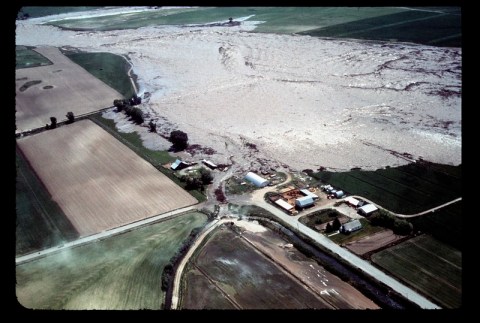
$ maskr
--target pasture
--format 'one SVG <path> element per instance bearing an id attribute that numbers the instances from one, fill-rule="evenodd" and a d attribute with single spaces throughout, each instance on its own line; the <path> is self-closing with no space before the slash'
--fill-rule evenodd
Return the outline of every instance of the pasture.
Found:
<path id="1" fill-rule="evenodd" d="M 17 140 L 18 145 L 49 192 L 81 236 L 86 236 L 197 203 L 197 200 L 132 151 L 90 120 L 82 120 L 59 128 Z"/>
<path id="2" fill-rule="evenodd" d="M 16 125 L 19 131 L 38 128 L 50 123 L 50 117 L 56 117 L 58 122 L 67 120 L 66 113 L 70 111 L 76 116 L 113 106 L 113 100 L 122 97 L 122 95 L 61 54 L 57 48 L 49 47 L 41 47 L 34 50 L 53 62 L 53 65 L 30 68 L 16 69 Z M 26 84 L 30 85 L 25 89 Z M 20 91 L 23 86 L 24 91 Z"/>
<path id="3" fill-rule="evenodd" d="M 131 67 L 124 57 L 106 52 L 93 52 L 95 53 L 62 50 L 62 53 L 75 63 L 106 84 L 120 93 L 127 99 L 131 98 L 135 94 L 136 94 L 129 76 L 128 73 Z M 116 98 L 121 100 L 121 97 Z"/>
<path id="4" fill-rule="evenodd" d="M 372 257 L 373 262 L 375 263 L 431 299 L 442 307 L 447 308 L 459 308 L 462 304 L 462 255 L 460 251 L 441 242 L 428 235 L 421 235 L 397 245 L 374 254 Z"/>
<path id="5" fill-rule="evenodd" d="M 194 228 L 202 227 L 208 221 L 204 213 L 192 212 L 167 220 L 146 226 L 96 242 L 63 251 L 16 267 L 16 293 L 20 304 L 31 309 L 109 309 L 113 310 L 142 309 L 163 309 L 164 295 L 161 289 L 161 277 L 163 269 Z"/>
<path id="6" fill-rule="evenodd" d="M 461 165 L 457 166 L 444 165 L 425 162 L 421 162 L 392 168 L 380 169 L 373 171 L 354 170 L 347 172 L 335 172 L 323 171 L 311 174 L 312 176 L 343 190 L 350 194 L 359 195 L 368 199 L 393 212 L 403 214 L 413 214 L 427 210 L 460 197 L 462 193 L 462 186 Z"/>
<path id="7" fill-rule="evenodd" d="M 26 46 L 17 46 L 15 51 L 16 55 L 16 69 L 23 68 L 42 66 L 51 65 L 52 62 L 31 48 Z"/>
<path id="8" fill-rule="evenodd" d="M 45 187 L 28 164 L 17 147 L 16 150 L 16 162 L 17 168 L 16 185 L 15 189 L 16 193 L 16 256 L 19 256 L 58 245 L 66 241 L 74 240 L 78 237 L 78 233 L 56 202 L 52 200 L 52 196 L 48 192 Z"/>

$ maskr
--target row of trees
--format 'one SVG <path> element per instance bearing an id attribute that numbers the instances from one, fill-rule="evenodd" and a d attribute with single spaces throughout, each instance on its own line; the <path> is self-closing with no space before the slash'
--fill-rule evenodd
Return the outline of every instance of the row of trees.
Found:
<path id="1" fill-rule="evenodd" d="M 125 112 L 127 116 L 131 117 L 137 124 L 140 124 L 144 122 L 144 118 L 143 111 L 137 107 L 132 106 L 131 102 L 141 102 L 141 100 L 137 101 L 132 98 L 132 99 L 128 100 L 128 101 L 123 99 L 119 100 L 119 99 L 114 100 L 114 105 L 117 109 L 118 112 L 124 111 Z"/>
<path id="2" fill-rule="evenodd" d="M 413 229 L 413 225 L 405 219 L 400 219 L 396 217 L 390 213 L 384 210 L 378 210 L 376 213 L 371 215 L 369 219 L 371 224 L 376 226 L 380 226 L 391 229 L 395 234 L 402 235 L 407 235 L 411 233 Z"/>
<path id="3" fill-rule="evenodd" d="M 211 172 L 203 167 L 199 169 L 199 172 L 193 175 L 184 175 L 180 177 L 180 180 L 185 183 L 186 183 L 185 189 L 189 190 L 193 190 L 198 189 L 202 191 L 204 190 L 206 185 L 210 184 L 213 180 L 213 176 Z"/>
<path id="4" fill-rule="evenodd" d="M 51 124 L 46 124 L 45 128 L 47 129 L 45 130 L 54 129 L 57 127 L 57 119 L 54 117 L 50 117 Z M 69 124 L 73 123 L 75 119 L 73 112 L 67 112 L 66 116 L 67 118 L 67 122 L 65 123 Z"/>
<path id="5" fill-rule="evenodd" d="M 328 222 L 325 229 L 325 232 L 328 233 L 339 230 L 341 226 L 341 223 L 337 216 L 332 222 Z"/>

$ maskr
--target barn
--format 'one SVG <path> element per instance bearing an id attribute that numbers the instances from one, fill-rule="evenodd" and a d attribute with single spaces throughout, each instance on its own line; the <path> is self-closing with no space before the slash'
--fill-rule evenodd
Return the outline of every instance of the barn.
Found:
<path id="1" fill-rule="evenodd" d="M 315 200 L 319 198 L 317 195 L 311 192 L 307 189 L 300 189 L 300 192 L 306 196 L 310 196 L 311 197 Z"/>
<path id="2" fill-rule="evenodd" d="M 255 186 L 260 187 L 264 187 L 268 185 L 269 183 L 269 181 L 252 172 L 249 172 L 245 177 L 245 179 L 254 184 Z"/>
<path id="3" fill-rule="evenodd" d="M 314 204 L 314 201 L 312 197 L 310 196 L 304 196 L 306 197 L 297 198 L 295 201 L 296 206 L 299 208 L 304 208 L 310 206 Z"/>
<path id="4" fill-rule="evenodd" d="M 362 226 L 361 222 L 357 219 L 350 222 L 344 224 L 340 227 L 340 231 L 343 233 L 350 233 L 361 229 L 362 227 Z"/>
<path id="5" fill-rule="evenodd" d="M 358 208 L 358 212 L 364 216 L 367 216 L 379 209 L 374 205 L 372 204 L 367 204 L 360 207 Z"/>

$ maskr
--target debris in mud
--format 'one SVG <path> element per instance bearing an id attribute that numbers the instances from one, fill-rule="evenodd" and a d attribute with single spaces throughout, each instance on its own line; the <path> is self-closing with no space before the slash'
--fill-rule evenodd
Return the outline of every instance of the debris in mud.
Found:
<path id="1" fill-rule="evenodd" d="M 207 147 L 202 147 L 201 145 L 197 144 L 194 144 L 190 145 L 184 150 L 194 156 L 197 154 L 201 154 L 212 155 L 216 153 L 216 152 L 213 148 Z"/>

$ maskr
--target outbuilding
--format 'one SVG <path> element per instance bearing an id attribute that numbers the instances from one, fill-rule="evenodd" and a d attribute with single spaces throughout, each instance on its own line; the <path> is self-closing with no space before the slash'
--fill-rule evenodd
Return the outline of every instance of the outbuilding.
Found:
<path id="1" fill-rule="evenodd" d="M 336 198 L 340 198 L 344 196 L 346 194 L 341 190 L 339 190 L 334 193 L 334 194 Z"/>
<path id="2" fill-rule="evenodd" d="M 314 204 L 314 201 L 312 197 L 310 196 L 304 196 L 306 197 L 297 198 L 295 201 L 296 206 L 299 208 L 304 208 L 310 206 Z"/>
<path id="3" fill-rule="evenodd" d="M 344 199 L 345 202 L 354 207 L 357 207 L 360 201 L 356 199 L 353 197 L 349 196 Z"/>
<path id="4" fill-rule="evenodd" d="M 288 203 L 284 200 L 283 199 L 279 199 L 275 201 L 275 203 L 287 211 L 291 211 L 294 207 L 294 206 Z"/>
<path id="5" fill-rule="evenodd" d="M 361 222 L 357 219 L 350 222 L 344 224 L 340 227 L 340 231 L 343 233 L 350 233 L 361 229 L 362 227 L 362 226 Z"/>
<path id="6" fill-rule="evenodd" d="M 310 196 L 311 197 L 315 200 L 319 198 L 317 195 L 311 192 L 307 189 L 300 189 L 300 192 L 306 196 Z"/>
<path id="7" fill-rule="evenodd" d="M 245 179 L 254 184 L 255 186 L 260 187 L 264 187 L 268 185 L 269 183 L 269 181 L 252 172 L 249 172 L 245 177 Z"/>
<path id="8" fill-rule="evenodd" d="M 363 215 L 366 216 L 367 216 L 379 209 L 375 205 L 371 204 L 367 204 L 360 207 L 358 208 L 358 212 Z"/>

